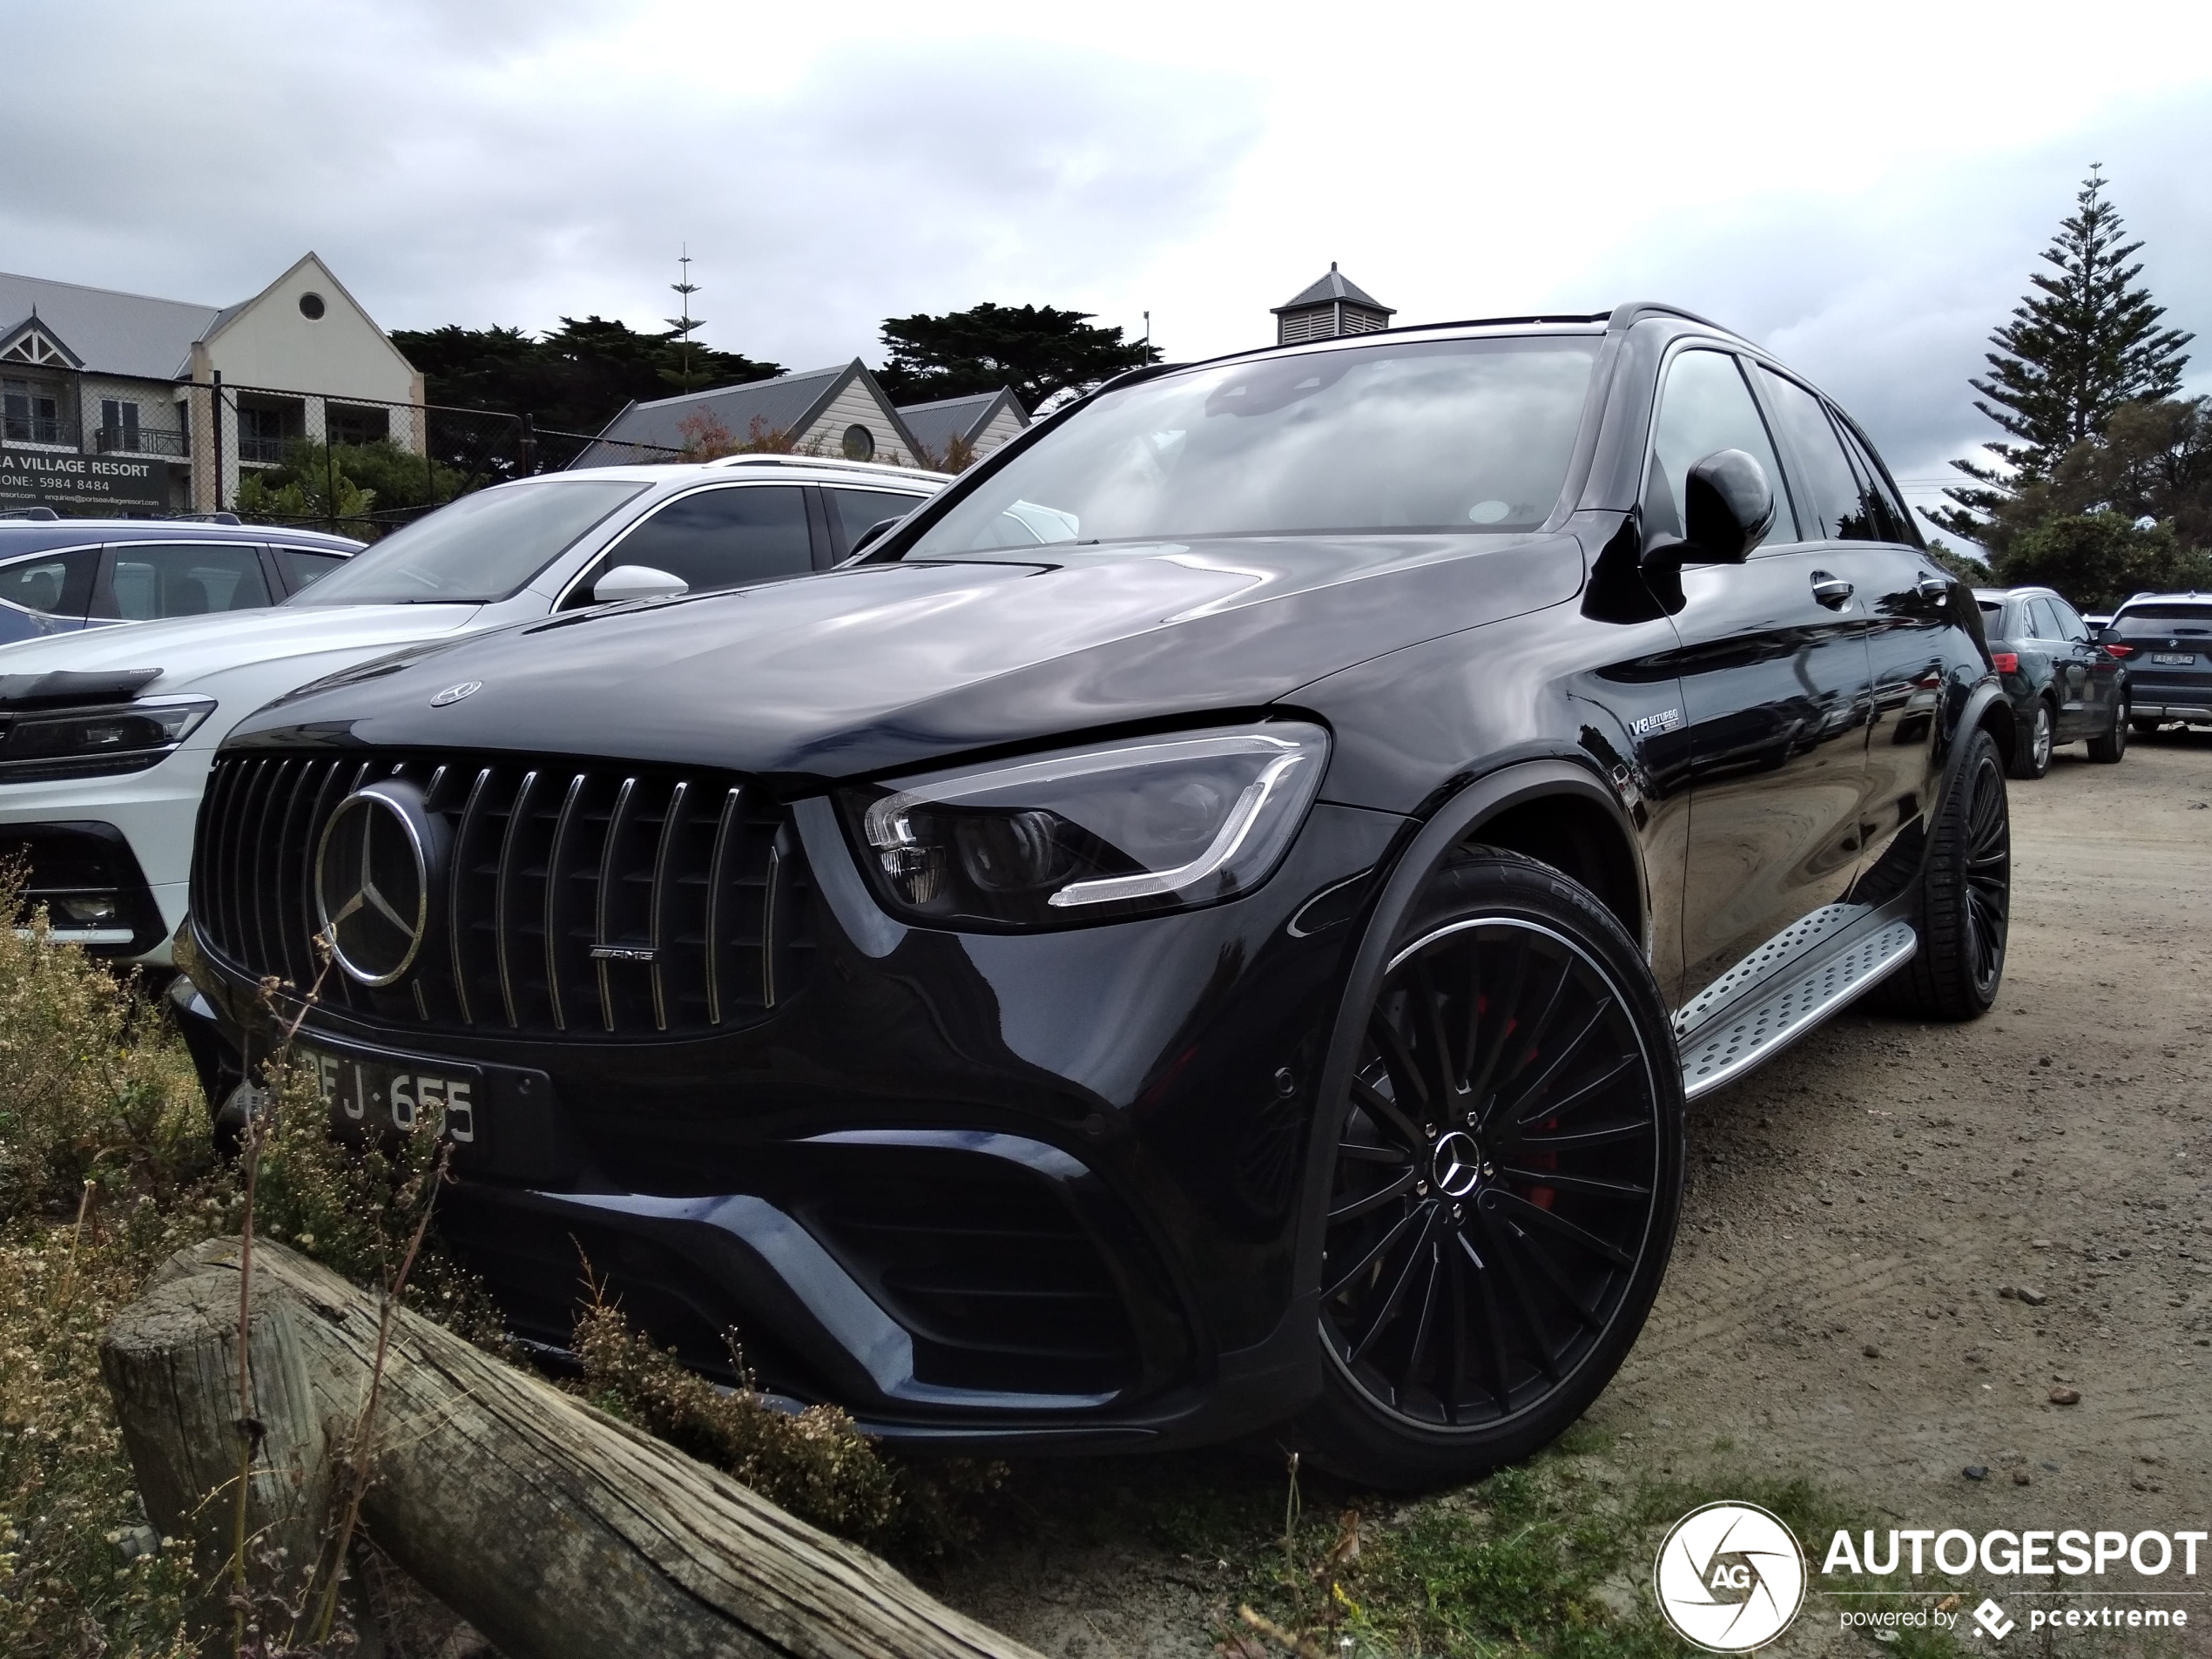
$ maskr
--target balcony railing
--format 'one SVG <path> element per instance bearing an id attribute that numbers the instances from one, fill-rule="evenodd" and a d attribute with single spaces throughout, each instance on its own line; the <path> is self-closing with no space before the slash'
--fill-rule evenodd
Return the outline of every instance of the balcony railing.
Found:
<path id="1" fill-rule="evenodd" d="M 12 442 L 76 448 L 79 442 L 79 427 L 74 421 L 10 415 L 0 420 L 0 437 Z"/>
<path id="2" fill-rule="evenodd" d="M 237 440 L 238 456 L 241 462 L 278 464 L 285 461 L 287 449 L 294 439 L 259 435 L 240 432 Z"/>
<path id="3" fill-rule="evenodd" d="M 183 430 L 142 428 L 135 429 L 103 427 L 94 432 L 96 448 L 99 453 L 184 457 L 189 455 L 188 434 Z"/>

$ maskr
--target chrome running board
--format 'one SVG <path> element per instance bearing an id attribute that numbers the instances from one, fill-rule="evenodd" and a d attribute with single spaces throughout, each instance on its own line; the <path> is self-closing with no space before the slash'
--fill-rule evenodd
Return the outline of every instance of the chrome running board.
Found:
<path id="1" fill-rule="evenodd" d="M 1911 959 L 1919 948 L 1916 931 L 1892 909 L 1867 912 L 1846 922 L 1833 914 L 1844 907 L 1831 907 L 1816 915 L 1758 953 L 1686 1006 L 1675 1020 L 1685 1096 L 1693 1100 L 1733 1081 L 1844 1007 Z M 1747 981 L 1743 968 L 1762 965 L 1767 970 Z M 1777 960 L 1767 954 L 1784 944 Z"/>

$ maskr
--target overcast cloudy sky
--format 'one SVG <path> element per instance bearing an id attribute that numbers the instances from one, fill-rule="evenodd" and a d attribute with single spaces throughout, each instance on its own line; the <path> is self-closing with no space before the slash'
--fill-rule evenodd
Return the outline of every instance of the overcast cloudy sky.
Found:
<path id="1" fill-rule="evenodd" d="M 2091 162 L 2102 162 L 2172 322 L 2206 334 L 2195 385 L 2212 388 L 2212 16 L 2202 3 L 1736 5 L 1057 4 L 722 7 L 644 0 L 397 0 L 287 6 L 0 0 L 12 67 L 0 111 L 0 269 L 217 303 L 244 298 L 314 246 L 387 327 L 554 322 L 592 312 L 657 327 L 687 242 L 710 342 L 799 368 L 879 353 L 882 317 L 990 300 L 1069 305 L 1154 336 L 1177 359 L 1263 342 L 1278 305 L 1335 260 L 1406 322 L 1667 298 L 1730 322 L 1822 381 L 1865 421 L 1917 500 L 1934 500 L 1944 462 L 1988 432 L 1963 385 Z"/>

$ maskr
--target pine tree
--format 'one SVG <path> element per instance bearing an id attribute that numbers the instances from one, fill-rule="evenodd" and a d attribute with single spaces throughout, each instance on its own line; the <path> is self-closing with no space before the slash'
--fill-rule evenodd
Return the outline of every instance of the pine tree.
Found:
<path id="1" fill-rule="evenodd" d="M 688 309 L 691 295 L 702 291 L 701 287 L 690 281 L 689 266 L 691 262 L 686 246 L 678 260 L 683 273 L 678 282 L 669 286 L 682 299 L 682 316 L 664 320 L 671 325 L 668 338 L 678 349 L 679 362 L 676 369 L 662 371 L 662 377 L 682 391 L 693 390 L 710 382 L 711 375 L 694 373 L 692 367 L 693 332 L 703 325 L 705 319 L 692 319 Z"/>
<path id="2" fill-rule="evenodd" d="M 1975 406 L 2015 441 L 1985 446 L 2004 464 L 2001 469 L 1964 460 L 1951 463 L 1976 483 L 1946 489 L 1955 505 L 1931 516 L 1943 529 L 1979 541 L 1990 515 L 2020 485 L 2045 479 L 2067 452 L 2083 440 L 2102 435 L 2114 410 L 2131 401 L 2169 398 L 2178 390 L 2192 334 L 2157 326 L 2164 312 L 2135 281 L 2143 266 L 2128 263 L 2144 244 L 2125 241 L 2121 216 L 2105 197 L 2101 165 L 2094 167 L 2077 195 L 2075 207 L 2042 256 L 2057 273 L 2033 273 L 2033 288 L 1990 338 L 1989 375 L 1968 382 L 1979 395 Z"/>

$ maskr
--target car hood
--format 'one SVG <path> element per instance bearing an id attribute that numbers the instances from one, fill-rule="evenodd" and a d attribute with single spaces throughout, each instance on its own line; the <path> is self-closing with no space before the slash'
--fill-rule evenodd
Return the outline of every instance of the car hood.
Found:
<path id="1" fill-rule="evenodd" d="M 96 628 L 0 647 L 0 675 L 39 674 L 51 671 L 112 672 L 158 668 L 161 673 L 141 694 L 152 696 L 192 689 L 226 671 L 336 652 L 378 651 L 464 630 L 479 613 L 478 605 L 412 605 L 276 607 Z"/>
<path id="2" fill-rule="evenodd" d="M 233 744 L 411 746 L 600 756 L 763 773 L 792 793 L 822 780 L 894 772 L 945 756 L 1141 721 L 1261 708 L 1320 677 L 1412 643 L 1565 602 L 1581 590 L 1582 550 L 1572 536 L 1530 536 L 1281 537 L 1089 550 L 1047 563 L 938 562 L 862 566 L 750 589 L 583 613 L 495 632 L 398 664 L 373 664 L 290 697 L 240 725 Z M 430 698 L 472 680 L 477 688 L 435 709 Z"/>

